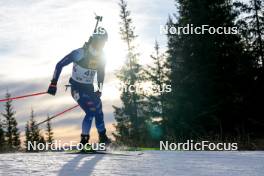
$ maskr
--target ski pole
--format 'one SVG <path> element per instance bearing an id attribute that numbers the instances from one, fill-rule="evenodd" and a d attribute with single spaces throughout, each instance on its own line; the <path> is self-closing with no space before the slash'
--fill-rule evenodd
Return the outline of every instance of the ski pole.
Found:
<path id="1" fill-rule="evenodd" d="M 40 122 L 33 126 L 34 127 L 38 126 L 46 122 L 59 116 L 74 109 L 80 105 L 76 105 L 63 111 L 54 115 L 53 116 L 48 118 L 48 119 L 45 120 Z"/>
<path id="2" fill-rule="evenodd" d="M 43 95 L 47 93 L 48 92 L 38 92 L 40 93 L 36 93 L 20 96 L 7 98 L 5 99 L 0 99 L 0 102 L 4 102 L 13 100 L 25 98 L 34 96 Z"/>

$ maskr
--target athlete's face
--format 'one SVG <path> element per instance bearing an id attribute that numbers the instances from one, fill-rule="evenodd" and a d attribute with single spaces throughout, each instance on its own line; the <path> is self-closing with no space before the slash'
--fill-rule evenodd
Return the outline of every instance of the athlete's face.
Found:
<path id="1" fill-rule="evenodd" d="M 105 42 L 105 41 L 98 40 L 94 40 L 94 42 L 93 40 L 91 44 L 92 46 L 92 47 L 99 51 L 100 51 L 104 48 Z"/>

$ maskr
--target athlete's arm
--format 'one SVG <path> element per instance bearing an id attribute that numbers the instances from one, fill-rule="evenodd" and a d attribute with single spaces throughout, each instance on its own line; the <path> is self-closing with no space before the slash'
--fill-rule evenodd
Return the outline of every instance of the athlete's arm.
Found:
<path id="1" fill-rule="evenodd" d="M 68 65 L 74 61 L 79 61 L 77 60 L 81 59 L 81 50 L 78 49 L 73 51 L 72 52 L 65 56 L 62 60 L 57 63 L 55 69 L 52 80 L 57 82 L 59 78 L 62 71 L 63 67 Z"/>
<path id="2" fill-rule="evenodd" d="M 47 93 L 52 94 L 50 95 L 55 95 L 57 90 L 57 82 L 62 71 L 63 67 L 73 62 L 73 61 L 77 61 L 81 59 L 82 55 L 81 55 L 82 53 L 80 49 L 72 51 L 70 54 L 69 54 L 65 56 L 62 60 L 57 63 L 53 76 L 53 77 L 49 86 Z"/>

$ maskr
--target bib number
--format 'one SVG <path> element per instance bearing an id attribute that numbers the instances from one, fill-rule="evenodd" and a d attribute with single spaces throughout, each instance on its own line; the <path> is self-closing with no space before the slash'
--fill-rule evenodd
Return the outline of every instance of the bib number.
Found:
<path id="1" fill-rule="evenodd" d="M 94 80 L 94 77 L 96 73 L 96 70 L 92 69 L 87 69 L 83 68 L 76 64 L 73 66 L 72 79 L 74 80 L 81 83 L 86 84 L 92 84 Z"/>

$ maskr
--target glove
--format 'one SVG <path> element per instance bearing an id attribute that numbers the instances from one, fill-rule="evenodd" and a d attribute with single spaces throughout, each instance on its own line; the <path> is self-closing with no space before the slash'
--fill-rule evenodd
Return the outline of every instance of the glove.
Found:
<path id="1" fill-rule="evenodd" d="M 57 89 L 57 81 L 53 80 L 52 80 L 49 86 L 47 93 L 51 95 L 55 96 Z"/>
<path id="2" fill-rule="evenodd" d="M 96 96 L 100 98 L 102 94 L 98 89 L 95 93 L 96 95 Z"/>

